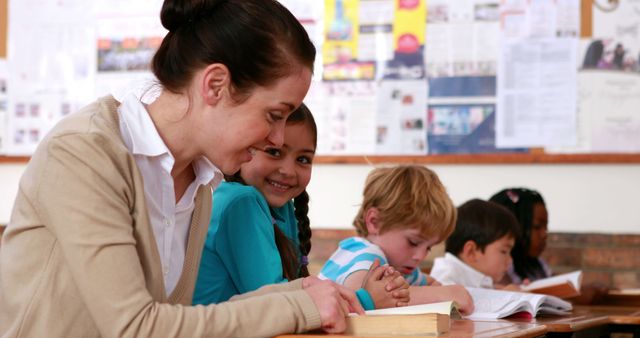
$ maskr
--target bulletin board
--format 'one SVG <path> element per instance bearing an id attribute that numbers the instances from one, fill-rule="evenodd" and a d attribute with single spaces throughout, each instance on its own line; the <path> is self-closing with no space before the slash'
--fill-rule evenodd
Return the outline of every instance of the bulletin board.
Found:
<path id="1" fill-rule="evenodd" d="M 334 164 L 392 163 L 443 164 L 525 164 L 541 163 L 545 164 L 560 163 L 590 164 L 611 163 L 640 163 L 640 152 L 633 152 L 617 153 L 592 151 L 576 153 L 567 153 L 549 152 L 541 147 L 528 147 L 522 151 L 489 153 L 469 153 L 414 155 L 399 154 L 371 155 L 350 154 L 330 155 L 320 155 L 315 158 L 315 163 Z M 593 28 L 592 23 L 595 8 L 599 5 L 592 2 L 598 0 L 581 0 L 580 5 L 580 34 L 584 37 L 591 37 Z M 7 52 L 7 18 L 8 14 L 7 5 L 8 0 L 0 0 L 0 41 L 0 58 L 6 58 Z M 29 160 L 29 156 L 0 156 L 0 163 L 23 163 Z M 358 64 L 359 71 L 366 73 L 368 65 Z M 606 4 L 608 1 L 599 1 Z"/>

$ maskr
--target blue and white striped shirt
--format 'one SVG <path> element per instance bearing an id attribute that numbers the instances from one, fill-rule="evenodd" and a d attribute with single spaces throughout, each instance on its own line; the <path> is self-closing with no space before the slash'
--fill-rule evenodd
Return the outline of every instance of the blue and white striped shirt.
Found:
<path id="1" fill-rule="evenodd" d="M 377 257 L 380 261 L 381 265 L 388 263 L 385 255 L 381 248 L 365 239 L 360 237 L 351 237 L 341 241 L 338 248 L 325 264 L 317 277 L 321 279 L 327 279 L 332 280 L 339 284 L 344 284 L 346 278 L 351 274 L 357 271 L 364 270 L 368 270 Z M 417 286 L 427 285 L 427 279 L 425 274 L 418 269 L 414 269 L 413 273 L 403 276 L 409 284 Z"/>

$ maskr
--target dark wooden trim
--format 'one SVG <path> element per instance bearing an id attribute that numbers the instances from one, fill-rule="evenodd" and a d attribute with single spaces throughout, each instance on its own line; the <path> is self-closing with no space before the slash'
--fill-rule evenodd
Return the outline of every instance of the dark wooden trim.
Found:
<path id="1" fill-rule="evenodd" d="M 0 58 L 5 58 L 7 57 L 8 25 L 8 0 L 0 0 Z"/>
<path id="2" fill-rule="evenodd" d="M 467 154 L 445 155 L 408 156 L 316 156 L 314 160 L 315 164 L 365 164 L 369 163 L 373 164 L 390 163 L 415 164 L 608 164 L 627 164 L 640 163 L 640 154 L 570 154 L 520 153 L 518 154 Z"/>
<path id="3" fill-rule="evenodd" d="M 581 0 L 581 4 L 580 33 L 581 38 L 591 38 L 592 34 L 593 24 L 592 26 L 593 18 L 593 0 Z"/>
<path id="4" fill-rule="evenodd" d="M 26 163 L 29 161 L 30 157 L 28 156 L 0 156 L 0 163 L 4 164 L 7 163 Z"/>
<path id="5" fill-rule="evenodd" d="M 444 155 L 409 156 L 381 156 L 377 155 L 367 156 L 361 155 L 357 156 L 353 155 L 347 156 L 316 156 L 314 160 L 315 164 L 379 164 L 388 163 L 411 164 L 635 164 L 640 163 L 640 154 L 555 154 L 535 153 L 496 154 L 466 154 Z M 28 156 L 0 156 L 0 163 L 27 163 L 31 157 Z"/>

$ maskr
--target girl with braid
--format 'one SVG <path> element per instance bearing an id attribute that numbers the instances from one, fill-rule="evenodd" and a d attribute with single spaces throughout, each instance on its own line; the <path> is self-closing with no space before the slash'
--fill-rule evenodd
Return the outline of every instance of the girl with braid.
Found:
<path id="1" fill-rule="evenodd" d="M 252 161 L 243 164 L 240 171 L 232 176 L 227 176 L 225 181 L 213 195 L 213 211 L 200 266 L 194 297 L 194 304 L 206 304 L 222 302 L 237 294 L 248 292 L 268 284 L 273 284 L 310 276 L 307 268 L 311 234 L 310 223 L 307 215 L 309 198 L 305 189 L 310 181 L 312 165 L 316 147 L 317 132 L 313 116 L 303 103 L 287 120 L 283 147 L 269 147 L 255 155 Z M 387 283 L 391 282 L 400 298 L 393 305 L 408 295 L 403 278 L 397 273 L 386 271 L 386 267 L 381 267 L 371 274 L 372 278 L 380 281 L 372 281 L 370 295 L 377 304 L 383 304 L 386 296 L 392 301 L 392 292 L 382 291 Z"/>

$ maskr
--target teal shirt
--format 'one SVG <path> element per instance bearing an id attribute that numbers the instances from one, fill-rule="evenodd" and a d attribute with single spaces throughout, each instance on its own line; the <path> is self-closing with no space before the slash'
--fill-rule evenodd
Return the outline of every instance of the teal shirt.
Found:
<path id="1" fill-rule="evenodd" d="M 263 285 L 286 282 L 282 272 L 282 262 L 276 245 L 272 219 L 272 215 L 280 229 L 293 242 L 294 248 L 298 248 L 298 231 L 292 202 L 290 201 L 281 208 L 270 208 L 262 194 L 256 188 L 236 183 L 223 182 L 213 193 L 213 210 L 201 259 L 193 300 L 193 304 L 207 304 L 223 302 L 235 295 L 255 290 Z"/>

